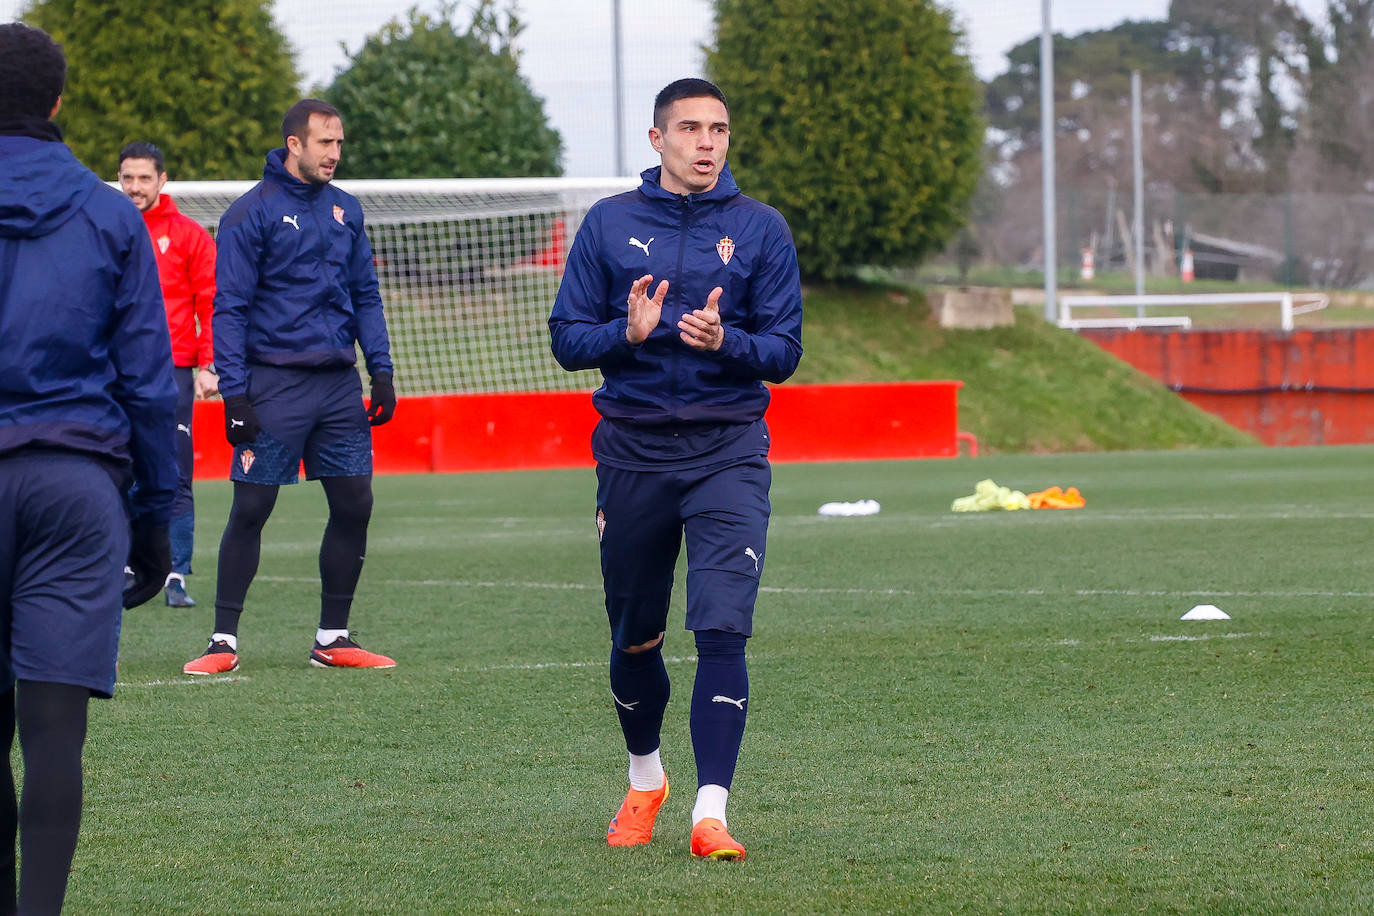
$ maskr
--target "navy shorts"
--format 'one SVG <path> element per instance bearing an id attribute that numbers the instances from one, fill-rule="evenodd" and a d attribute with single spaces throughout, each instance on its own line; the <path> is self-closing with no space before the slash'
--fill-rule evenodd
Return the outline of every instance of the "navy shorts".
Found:
<path id="1" fill-rule="evenodd" d="M 12 688 L 16 679 L 76 685 L 108 698 L 113 693 L 122 610 L 123 571 L 129 548 L 129 525 L 121 494 L 106 469 L 94 459 L 71 453 L 44 451 L 0 456 L 0 691 Z"/>
<path id="2" fill-rule="evenodd" d="M 323 369 L 307 369 L 254 365 L 250 371 L 248 396 L 262 430 L 254 442 L 234 447 L 230 480 L 267 485 L 282 485 L 298 483 L 300 468 L 303 460 L 307 478 L 366 476 L 372 474 L 372 449 L 371 432 L 363 405 L 361 383 L 357 370 L 351 366 Z"/>
<path id="3" fill-rule="evenodd" d="M 714 629 L 750 636 L 753 630 L 753 613 L 764 561 L 770 506 L 771 469 L 765 457 L 748 457 L 723 466 L 659 472 L 633 471 L 598 465 L 597 522 L 607 611 L 615 646 L 623 649 L 650 641 L 665 631 L 674 573 L 684 534 L 687 548 L 686 629 L 695 631 Z"/>

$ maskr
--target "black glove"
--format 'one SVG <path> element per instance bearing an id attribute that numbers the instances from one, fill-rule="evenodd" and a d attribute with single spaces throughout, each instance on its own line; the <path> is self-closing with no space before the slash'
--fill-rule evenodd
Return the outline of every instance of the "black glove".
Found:
<path id="1" fill-rule="evenodd" d="M 226 438 L 231 445 L 236 446 L 253 442 L 261 432 L 261 428 L 247 395 L 239 394 L 224 397 Z"/>
<path id="2" fill-rule="evenodd" d="M 393 416 L 397 402 L 391 372 L 383 371 L 372 376 L 370 399 L 367 415 L 370 424 L 374 426 L 382 425 L 388 422 Z"/>
<path id="3" fill-rule="evenodd" d="M 131 527 L 131 542 L 127 565 L 131 573 L 126 576 L 126 587 L 123 592 L 122 602 L 125 609 L 139 606 L 151 599 L 161 590 L 171 569 L 171 552 L 168 525 L 155 525 L 145 516 L 133 521 Z"/>

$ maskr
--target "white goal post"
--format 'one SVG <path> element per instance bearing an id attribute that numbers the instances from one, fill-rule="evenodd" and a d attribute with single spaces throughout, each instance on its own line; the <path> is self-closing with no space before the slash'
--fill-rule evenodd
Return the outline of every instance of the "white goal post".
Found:
<path id="1" fill-rule="evenodd" d="M 1145 315 L 1146 307 L 1168 307 L 1172 309 L 1196 306 L 1224 306 L 1277 305 L 1279 309 L 1279 325 L 1284 332 L 1293 330 L 1295 316 L 1323 309 L 1328 305 L 1328 297 L 1320 293 L 1268 292 L 1204 294 L 1085 296 L 1059 296 L 1058 326 L 1069 329 L 1089 328 L 1192 327 L 1192 319 L 1186 315 Z M 1075 308 L 1135 309 L 1136 315 L 1117 315 L 1095 318 L 1077 318 L 1072 314 Z"/>
<path id="2" fill-rule="evenodd" d="M 388 322 L 398 392 L 406 395 L 514 391 L 590 390 L 601 383 L 595 371 L 569 373 L 559 368 L 549 351 L 547 323 L 569 244 L 588 209 L 598 199 L 637 187 L 639 179 L 455 179 L 339 180 L 335 184 L 359 198 L 363 208 Z M 257 182 L 250 181 L 168 182 L 163 191 L 173 196 L 179 209 L 214 233 L 223 211 Z"/>

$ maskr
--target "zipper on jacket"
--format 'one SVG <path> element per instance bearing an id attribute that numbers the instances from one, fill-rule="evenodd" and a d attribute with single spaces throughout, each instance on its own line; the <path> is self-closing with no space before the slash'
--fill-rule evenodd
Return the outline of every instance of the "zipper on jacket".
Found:
<path id="1" fill-rule="evenodd" d="M 318 299 L 315 304 L 323 334 L 322 345 L 329 350 L 339 349 L 335 343 L 335 335 L 330 320 L 332 288 L 330 284 L 331 274 L 328 258 L 330 247 L 329 227 L 322 217 L 323 208 L 328 205 L 325 192 L 322 188 L 316 194 L 316 198 L 308 208 L 315 225 L 318 241 L 314 252 L 317 265 L 318 276 L 326 281 L 325 294 Z"/>
<path id="2" fill-rule="evenodd" d="M 693 202 L 690 194 L 682 196 L 683 213 L 679 229 L 679 249 L 676 272 L 677 283 L 674 298 L 679 304 L 674 314 L 681 314 L 685 300 L 685 289 L 686 281 L 684 269 L 690 221 Z M 670 394 L 674 414 L 680 406 L 681 349 L 675 346 L 671 349 L 672 355 Z M 677 323 L 670 320 L 670 328 L 675 328 Z"/>

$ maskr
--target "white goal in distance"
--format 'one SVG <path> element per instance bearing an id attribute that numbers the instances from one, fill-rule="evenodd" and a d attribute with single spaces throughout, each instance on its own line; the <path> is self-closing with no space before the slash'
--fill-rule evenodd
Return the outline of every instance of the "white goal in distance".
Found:
<path id="1" fill-rule="evenodd" d="M 1059 296 L 1057 325 L 1066 329 L 1118 328 L 1132 330 L 1144 327 L 1173 327 L 1187 329 L 1194 327 L 1194 318 L 1181 312 L 1198 307 L 1216 308 L 1225 323 L 1231 326 L 1263 326 L 1276 323 L 1283 332 L 1293 331 L 1295 317 L 1325 309 L 1329 299 L 1324 293 L 1283 291 L 1269 292 L 1190 294 L 1116 295 L 1103 296 L 1075 295 Z M 1099 308 L 1098 317 L 1085 318 L 1074 315 L 1074 309 Z"/>
<path id="2" fill-rule="evenodd" d="M 550 353 L 547 323 L 568 248 L 588 208 L 600 198 L 636 187 L 639 179 L 520 179 L 453 179 L 339 180 L 336 184 L 361 200 L 389 327 L 397 393 L 408 395 L 518 391 L 592 390 L 602 382 L 597 371 L 569 373 L 559 367 Z M 169 182 L 165 187 L 181 211 L 215 234 L 221 214 L 256 181 L 216 181 L 212 182 Z"/>

